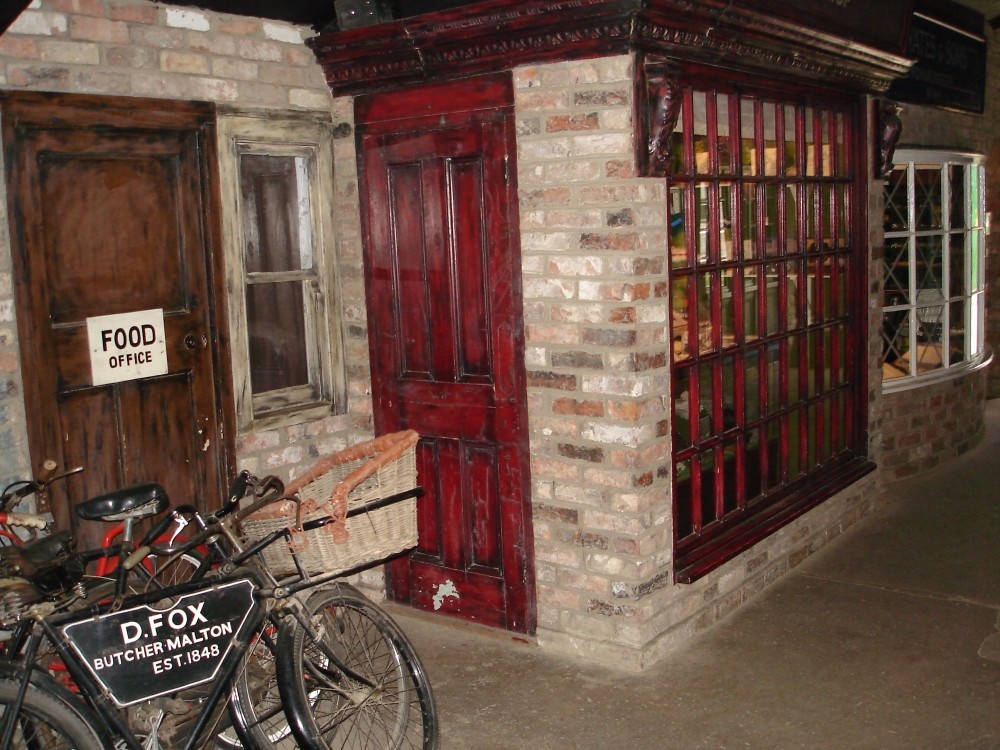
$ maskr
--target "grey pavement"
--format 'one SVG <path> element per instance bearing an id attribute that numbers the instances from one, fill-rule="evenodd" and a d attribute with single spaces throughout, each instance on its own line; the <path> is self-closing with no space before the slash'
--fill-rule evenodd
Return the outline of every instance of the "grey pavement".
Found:
<path id="1" fill-rule="evenodd" d="M 621 672 L 545 651 L 529 642 L 390 605 L 390 611 L 414 642 L 434 687 L 441 721 L 441 750 L 562 750 L 566 748 L 850 750 L 1000 750 L 1000 400 L 987 403 L 987 437 L 974 451 L 933 472 L 892 486 L 894 499 L 719 624 L 641 674 Z"/>

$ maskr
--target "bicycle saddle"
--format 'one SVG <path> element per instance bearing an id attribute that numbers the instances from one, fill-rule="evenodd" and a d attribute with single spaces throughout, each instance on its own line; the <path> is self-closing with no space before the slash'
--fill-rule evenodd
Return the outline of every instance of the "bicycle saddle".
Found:
<path id="1" fill-rule="evenodd" d="M 12 566 L 20 575 L 31 575 L 38 568 L 69 552 L 73 537 L 72 532 L 68 531 L 56 531 L 46 536 L 26 542 L 23 546 L 13 546 L 5 547 L 0 550 L 0 560 L 7 565 Z"/>
<path id="2" fill-rule="evenodd" d="M 169 501 L 165 490 L 157 483 L 150 482 L 135 485 L 100 495 L 79 503 L 76 507 L 77 516 L 85 520 L 95 520 L 116 521 L 128 518 L 141 518 L 158 514 L 168 507 Z"/>

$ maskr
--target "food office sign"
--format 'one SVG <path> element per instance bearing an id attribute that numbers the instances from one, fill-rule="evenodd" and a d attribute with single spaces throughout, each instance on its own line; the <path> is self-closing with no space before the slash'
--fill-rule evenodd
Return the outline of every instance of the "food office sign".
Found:
<path id="1" fill-rule="evenodd" d="M 126 706 L 210 681 L 217 677 L 224 659 L 230 652 L 242 627 L 255 606 L 252 581 L 240 579 L 180 597 L 167 609 L 144 605 L 124 609 L 62 626 L 63 633 L 95 679 L 108 691 L 119 706 Z"/>
<path id="2" fill-rule="evenodd" d="M 87 325 L 93 383 L 96 386 L 162 375 L 168 372 L 163 311 L 158 309 L 87 318 Z"/>

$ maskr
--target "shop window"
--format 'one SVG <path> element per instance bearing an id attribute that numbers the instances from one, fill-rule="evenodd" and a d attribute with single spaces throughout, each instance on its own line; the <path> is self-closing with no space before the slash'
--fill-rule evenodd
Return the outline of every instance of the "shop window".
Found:
<path id="1" fill-rule="evenodd" d="M 306 118 L 233 116 L 219 118 L 221 179 L 224 198 L 224 222 L 234 378 L 238 422 L 242 431 L 265 429 L 322 417 L 341 407 L 344 396 L 335 300 L 332 294 L 332 238 L 326 217 L 332 204 L 332 149 L 329 123 Z"/>
<path id="2" fill-rule="evenodd" d="M 863 277 L 865 252 L 859 242 L 865 197 L 859 176 L 858 111 L 853 103 L 824 97 L 819 103 L 768 93 L 704 88 L 685 89 L 679 123 L 672 139 L 673 172 L 669 178 L 673 404 L 673 471 L 675 574 L 678 582 L 692 581 L 745 549 L 872 468 L 865 458 L 865 339 L 861 328 L 866 316 Z"/>
<path id="3" fill-rule="evenodd" d="M 882 277 L 883 328 L 882 355 L 883 390 L 888 391 L 911 387 L 966 371 L 984 361 L 985 281 L 985 243 L 986 227 L 984 167 L 980 156 L 933 150 L 900 150 L 896 152 L 894 167 L 884 183 L 885 250 Z"/>

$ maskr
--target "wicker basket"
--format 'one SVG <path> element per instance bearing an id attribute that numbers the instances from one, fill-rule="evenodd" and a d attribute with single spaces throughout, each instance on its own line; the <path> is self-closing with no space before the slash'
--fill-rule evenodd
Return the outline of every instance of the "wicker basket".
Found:
<path id="1" fill-rule="evenodd" d="M 267 565 L 277 576 L 296 572 L 292 549 L 297 553 L 301 564 L 309 573 L 338 572 L 380 560 L 415 546 L 417 542 L 416 498 L 412 497 L 348 517 L 347 511 L 416 488 L 415 446 L 419 436 L 414 430 L 388 434 L 330 455 L 288 486 L 286 497 L 295 496 L 275 503 L 243 520 L 243 530 L 250 539 L 259 539 L 281 528 L 291 528 L 293 540 L 290 545 L 279 540 L 265 548 L 262 554 Z M 335 520 L 327 525 L 303 532 L 300 524 L 331 515 Z"/>

